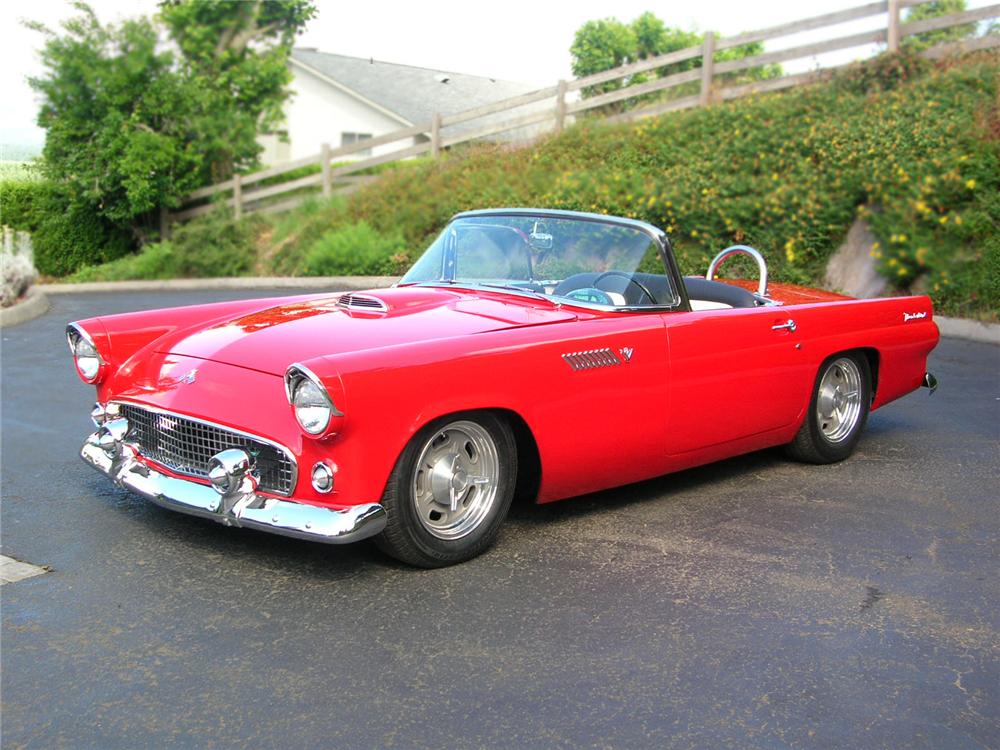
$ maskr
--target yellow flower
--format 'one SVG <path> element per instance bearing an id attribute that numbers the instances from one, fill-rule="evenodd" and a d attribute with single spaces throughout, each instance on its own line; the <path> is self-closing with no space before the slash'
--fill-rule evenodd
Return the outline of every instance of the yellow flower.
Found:
<path id="1" fill-rule="evenodd" d="M 875 242 L 872 246 L 872 250 L 875 251 L 879 250 L 881 246 L 879 242 Z"/>
<path id="2" fill-rule="evenodd" d="M 900 267 L 897 271 L 897 275 L 903 277 L 901 276 L 905 276 L 908 274 L 908 270 L 904 267 Z"/>
<path id="3" fill-rule="evenodd" d="M 943 225 L 947 223 L 949 219 L 950 218 L 946 215 L 939 217 L 939 223 Z"/>
<path id="4" fill-rule="evenodd" d="M 928 248 L 922 247 L 917 250 L 915 255 L 917 262 L 921 265 L 925 265 L 926 257 L 928 253 Z"/>
<path id="5" fill-rule="evenodd" d="M 968 179 L 965 184 L 967 188 L 971 190 L 975 188 L 977 183 L 975 179 Z"/>
<path id="6" fill-rule="evenodd" d="M 898 265 L 898 260 L 895 258 L 890 258 L 888 262 L 888 266 L 890 267 L 894 267 Z"/>
<path id="7" fill-rule="evenodd" d="M 698 231 L 696 230 L 692 230 L 691 233 L 691 237 L 693 238 L 698 236 Z"/>

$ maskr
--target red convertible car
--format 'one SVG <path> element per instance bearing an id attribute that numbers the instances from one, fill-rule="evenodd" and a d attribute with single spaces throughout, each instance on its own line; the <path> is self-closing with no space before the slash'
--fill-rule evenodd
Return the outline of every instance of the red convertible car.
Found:
<path id="1" fill-rule="evenodd" d="M 459 213 L 395 287 L 377 291 L 238 301 L 93 318 L 72 323 L 66 332 L 79 376 L 98 391 L 92 417 L 98 428 L 83 444 L 82 459 L 120 484 L 162 506 L 224 523 L 333 544 L 371 537 L 397 559 L 426 568 L 451 564 L 477 556 L 492 543 L 516 493 L 548 502 L 645 479 L 771 446 L 785 445 L 793 457 L 812 463 L 836 462 L 852 454 L 870 412 L 922 386 L 937 386 L 925 364 L 939 337 L 927 296 L 865 300 L 767 281 L 766 265 L 758 252 L 743 245 L 725 249 L 703 277 L 681 277 L 665 232 L 640 221 L 563 211 L 512 209 Z M 759 283 L 715 281 L 717 266 L 735 252 L 750 255 L 759 266 Z"/>

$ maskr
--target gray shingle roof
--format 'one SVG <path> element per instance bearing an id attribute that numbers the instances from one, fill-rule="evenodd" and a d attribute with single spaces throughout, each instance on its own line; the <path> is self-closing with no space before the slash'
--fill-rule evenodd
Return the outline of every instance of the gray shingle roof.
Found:
<path id="1" fill-rule="evenodd" d="M 429 122 L 436 111 L 445 116 L 535 90 L 537 86 L 489 78 L 340 55 L 299 48 L 292 51 L 293 59 L 340 83 L 369 100 L 414 124 Z"/>

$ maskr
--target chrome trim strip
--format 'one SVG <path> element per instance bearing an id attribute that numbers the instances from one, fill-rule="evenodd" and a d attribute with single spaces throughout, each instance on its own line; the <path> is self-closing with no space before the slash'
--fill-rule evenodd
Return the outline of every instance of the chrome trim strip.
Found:
<path id="1" fill-rule="evenodd" d="M 163 474 L 147 466 L 128 454 L 133 448 L 126 443 L 121 454 L 113 457 L 98 446 L 99 430 L 88 437 L 81 449 L 81 458 L 89 465 L 112 478 L 118 486 L 134 492 L 167 509 L 214 520 L 228 526 L 254 529 L 301 539 L 331 544 L 341 544 L 355 541 L 380 533 L 386 525 L 386 512 L 379 503 L 370 503 L 337 510 L 248 493 L 224 496 L 209 486 Z"/>
<path id="2" fill-rule="evenodd" d="M 166 416 L 177 417 L 199 423 L 217 429 L 237 434 L 250 439 L 264 443 L 282 452 L 290 462 L 292 467 L 291 492 L 287 493 L 278 492 L 272 493 L 283 496 L 290 496 L 296 488 L 298 479 L 298 466 L 296 458 L 292 451 L 279 443 L 255 434 L 185 414 L 167 410 L 129 399 L 116 399 L 108 403 L 109 409 L 112 404 L 127 404 Z M 178 471 L 176 473 L 194 476 L 184 472 Z M 154 462 L 154 459 L 147 459 Z"/>
<path id="3" fill-rule="evenodd" d="M 288 402 L 294 407 L 293 400 L 293 394 L 294 386 L 297 381 L 294 374 L 296 372 L 312 382 L 323 391 L 331 406 L 332 416 L 342 417 L 345 415 L 335 404 L 326 387 L 318 376 L 303 364 L 295 362 L 291 364 L 286 370 L 284 376 L 285 391 Z"/>
<path id="4" fill-rule="evenodd" d="M 99 364 L 98 370 L 93 379 L 86 379 L 80 374 L 81 379 L 90 384 L 98 384 L 103 378 L 107 363 L 98 348 L 92 336 L 81 326 L 75 322 L 70 322 L 65 329 L 65 333 L 68 345 L 72 356 L 74 360 L 74 366 L 79 374 L 79 369 L 76 365 L 76 355 L 74 345 L 73 337 L 76 336 L 88 342 L 93 348 L 97 356 Z"/>

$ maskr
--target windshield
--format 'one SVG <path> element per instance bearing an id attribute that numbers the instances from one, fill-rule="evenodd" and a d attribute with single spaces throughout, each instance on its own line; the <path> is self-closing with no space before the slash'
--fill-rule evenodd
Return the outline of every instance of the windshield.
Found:
<path id="1" fill-rule="evenodd" d="M 672 306 L 678 302 L 677 295 L 665 271 L 658 241 L 638 227 L 590 219 L 523 214 L 485 214 L 461 217 L 452 221 L 403 278 L 400 284 L 418 284 L 493 287 L 550 297 L 554 300 L 618 307 Z"/>

